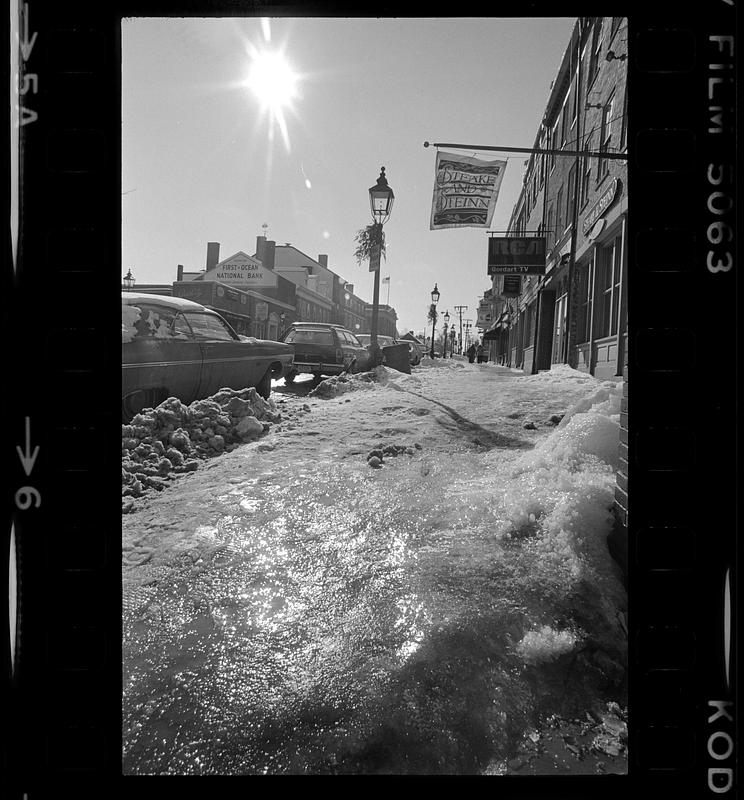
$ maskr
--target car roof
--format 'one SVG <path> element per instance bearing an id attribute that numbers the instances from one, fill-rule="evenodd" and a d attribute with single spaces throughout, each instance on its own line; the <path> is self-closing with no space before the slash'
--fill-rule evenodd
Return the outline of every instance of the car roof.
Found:
<path id="1" fill-rule="evenodd" d="M 206 307 L 199 303 L 184 298 L 169 296 L 126 291 L 128 292 L 122 292 L 122 305 L 136 305 L 140 303 L 148 303 L 162 306 L 182 311 L 196 311 L 214 313 L 213 310 Z"/>
<path id="2" fill-rule="evenodd" d="M 344 330 L 348 330 L 343 326 L 338 324 L 332 323 L 304 322 L 300 321 L 296 321 L 291 323 L 288 327 L 310 327 L 331 328 L 335 328 Z"/>

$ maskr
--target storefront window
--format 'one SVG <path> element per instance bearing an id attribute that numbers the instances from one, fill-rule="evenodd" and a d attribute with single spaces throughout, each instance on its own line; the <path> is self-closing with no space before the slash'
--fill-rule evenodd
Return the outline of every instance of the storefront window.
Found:
<path id="1" fill-rule="evenodd" d="M 591 260 L 586 263 L 578 266 L 579 291 L 578 295 L 579 299 L 578 318 L 578 333 L 579 343 L 584 343 L 590 340 L 591 311 L 592 303 L 592 285 L 593 261 Z"/>
<path id="2" fill-rule="evenodd" d="M 595 337 L 600 338 L 616 335 L 617 331 L 621 273 L 621 237 L 617 236 L 612 243 L 597 250 L 596 281 L 596 293 L 597 301 Z"/>

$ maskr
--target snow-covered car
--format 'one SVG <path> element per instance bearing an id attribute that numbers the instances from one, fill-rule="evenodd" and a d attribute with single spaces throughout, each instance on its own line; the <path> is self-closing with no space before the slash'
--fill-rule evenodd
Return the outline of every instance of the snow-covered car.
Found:
<path id="1" fill-rule="evenodd" d="M 302 322 L 298 321 L 291 324 L 281 337 L 282 341 L 294 347 L 294 363 L 284 379 L 291 384 L 299 373 L 311 373 L 318 379 L 323 376 L 337 375 L 346 372 L 356 373 L 368 369 L 370 362 L 370 353 L 354 334 L 342 326 L 335 324 Z"/>
<path id="2" fill-rule="evenodd" d="M 261 396 L 268 398 L 271 391 L 271 380 L 283 377 L 291 369 L 294 353 L 292 347 L 279 342 L 239 336 L 218 313 L 198 303 L 181 298 L 132 292 L 122 292 L 122 421 L 127 422 L 144 407 L 154 407 L 172 395 L 186 404 L 210 396 L 222 388 L 240 389 L 254 387 Z"/>

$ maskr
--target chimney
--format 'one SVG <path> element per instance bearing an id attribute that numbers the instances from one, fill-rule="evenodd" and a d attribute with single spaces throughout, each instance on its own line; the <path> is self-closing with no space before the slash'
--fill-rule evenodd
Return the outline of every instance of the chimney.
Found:
<path id="1" fill-rule="evenodd" d="M 264 258 L 261 260 L 264 266 L 273 270 L 275 265 L 275 250 L 276 244 L 274 240 L 265 241 L 264 252 Z"/>
<path id="2" fill-rule="evenodd" d="M 319 254 L 317 259 L 318 261 L 323 267 L 328 268 L 328 255 L 326 254 Z"/>
<path id="3" fill-rule="evenodd" d="M 208 270 L 216 266 L 219 261 L 219 257 L 220 243 L 216 242 L 208 242 L 207 247 L 206 269 Z"/>
<path id="4" fill-rule="evenodd" d="M 262 236 L 257 236 L 256 243 L 256 256 L 255 256 L 258 260 L 263 262 L 266 242 L 267 241 L 265 236 L 261 235 Z"/>
<path id="5" fill-rule="evenodd" d="M 184 269 L 183 265 L 179 264 L 177 266 L 177 281 L 180 281 L 179 282 L 183 280 L 183 273 Z"/>

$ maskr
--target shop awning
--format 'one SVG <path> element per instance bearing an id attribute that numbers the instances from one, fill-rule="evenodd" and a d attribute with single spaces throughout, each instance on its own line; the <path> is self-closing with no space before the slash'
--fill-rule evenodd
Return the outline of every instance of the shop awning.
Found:
<path id="1" fill-rule="evenodd" d="M 491 341 L 499 339 L 504 333 L 508 332 L 511 325 L 511 316 L 508 311 L 504 311 L 499 316 L 494 324 L 486 330 L 483 336 L 483 341 Z"/>

